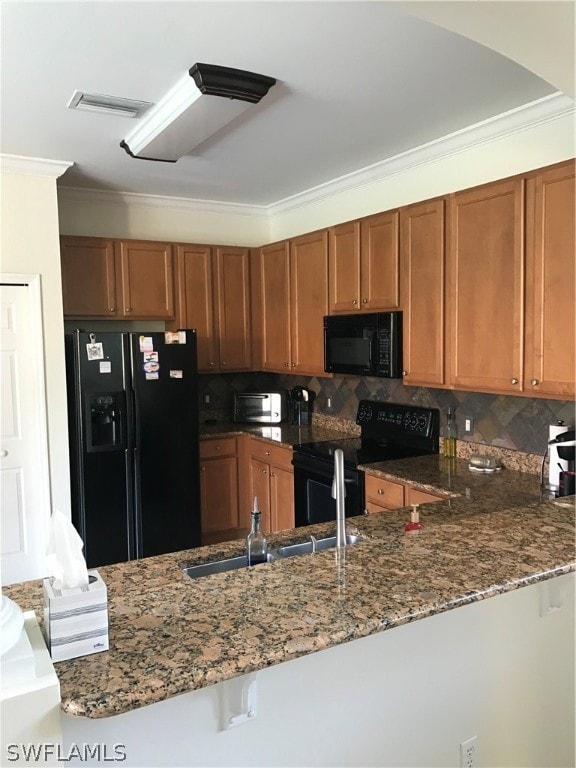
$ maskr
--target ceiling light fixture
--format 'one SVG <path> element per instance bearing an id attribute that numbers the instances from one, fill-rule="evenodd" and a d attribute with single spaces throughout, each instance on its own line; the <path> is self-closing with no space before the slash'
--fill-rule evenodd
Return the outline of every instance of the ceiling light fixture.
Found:
<path id="1" fill-rule="evenodd" d="M 78 91 L 75 91 L 67 106 L 71 109 L 96 112 L 110 115 L 114 115 L 134 118 L 142 116 L 152 105 L 150 102 L 139 101 L 125 98 L 98 94 L 90 94 Z"/>
<path id="2" fill-rule="evenodd" d="M 253 104 L 258 103 L 276 82 L 274 78 L 245 71 L 221 66 L 197 63 L 189 71 L 147 114 L 135 129 L 120 145 L 134 158 L 169 162 L 174 162 L 229 123 Z"/>

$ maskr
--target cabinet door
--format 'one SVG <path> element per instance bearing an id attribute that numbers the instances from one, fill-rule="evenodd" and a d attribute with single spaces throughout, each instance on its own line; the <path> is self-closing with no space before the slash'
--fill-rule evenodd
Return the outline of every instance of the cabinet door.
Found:
<path id="1" fill-rule="evenodd" d="M 72 237 L 63 236 L 60 240 L 64 316 L 83 317 L 117 318 L 119 313 L 117 297 L 117 274 L 114 247 L 114 241 L 100 238 Z"/>
<path id="2" fill-rule="evenodd" d="M 361 219 L 361 310 L 372 311 L 399 309 L 399 211 L 392 211 Z"/>
<path id="3" fill-rule="evenodd" d="M 122 313 L 126 318 L 161 319 L 174 317 L 173 255 L 171 244 L 135 241 L 121 241 L 117 244 L 120 254 L 122 278 Z"/>
<path id="4" fill-rule="evenodd" d="M 291 278 L 290 284 L 291 320 L 291 369 L 293 373 L 311 375 L 325 375 L 324 366 L 324 343 L 323 318 L 328 312 L 328 235 L 326 230 L 292 240 L 290 246 L 290 256 Z"/>
<path id="5" fill-rule="evenodd" d="M 201 512 L 202 544 L 207 544 L 236 537 L 232 533 L 240 527 L 239 514 L 238 481 L 238 462 L 236 457 L 223 457 L 223 458 L 203 460 L 200 464 Z"/>
<path id="6" fill-rule="evenodd" d="M 445 201 L 441 199 L 403 208 L 400 213 L 401 225 L 401 288 L 403 315 L 403 351 L 404 385 L 441 386 L 445 383 L 444 371 L 445 219 Z"/>
<path id="7" fill-rule="evenodd" d="M 260 285 L 259 305 L 261 309 L 261 321 L 263 369 L 272 371 L 285 372 L 290 368 L 291 355 L 290 342 L 290 285 L 289 242 L 282 243 L 262 248 L 259 255 Z"/>
<path id="8" fill-rule="evenodd" d="M 329 310 L 330 314 L 358 312 L 360 308 L 360 221 L 354 221 L 334 227 L 329 230 Z"/>
<path id="9" fill-rule="evenodd" d="M 292 471 L 276 466 L 271 466 L 270 471 L 270 488 L 272 519 L 271 520 L 272 531 L 280 531 L 295 528 L 294 499 L 294 475 Z"/>
<path id="10" fill-rule="evenodd" d="M 216 253 L 216 266 L 218 329 L 220 367 L 222 371 L 250 370 L 251 366 L 250 299 L 250 266 L 248 249 L 232 247 L 218 247 Z"/>
<path id="11" fill-rule="evenodd" d="M 254 458 L 250 456 L 248 464 L 248 476 L 249 496 L 252 501 L 254 497 L 257 497 L 260 511 L 261 511 L 261 524 L 263 532 L 267 534 L 271 532 L 271 509 L 270 486 L 270 465 Z"/>
<path id="12" fill-rule="evenodd" d="M 539 174 L 528 181 L 527 258 L 526 369 L 526 391 L 531 394 L 567 398 L 575 395 L 576 302 L 575 239 L 575 182 L 574 161 L 570 163 Z"/>
<path id="13" fill-rule="evenodd" d="M 179 313 L 181 319 L 179 328 L 195 328 L 197 332 L 197 347 L 198 369 L 201 373 L 219 370 L 218 352 L 215 322 L 215 312 L 213 298 L 213 254 L 210 246 L 178 245 L 177 250 L 179 301 L 181 307 Z"/>
<path id="14" fill-rule="evenodd" d="M 454 194 L 450 200 L 448 279 L 449 324 L 447 338 L 449 342 L 449 383 L 456 388 L 511 393 L 521 391 L 523 376 L 523 209 L 523 179 L 513 179 Z"/>

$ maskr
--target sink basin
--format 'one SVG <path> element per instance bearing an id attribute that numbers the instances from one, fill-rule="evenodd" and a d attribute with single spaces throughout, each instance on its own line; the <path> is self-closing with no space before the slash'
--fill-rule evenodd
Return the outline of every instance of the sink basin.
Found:
<path id="1" fill-rule="evenodd" d="M 247 557 L 243 555 L 213 561 L 196 565 L 188 565 L 181 563 L 180 568 L 190 578 L 194 579 L 247 567 Z M 329 549 L 336 547 L 336 536 L 319 539 L 315 539 L 315 543 L 311 540 L 296 544 L 284 546 L 268 552 L 267 562 L 308 554 Z M 346 545 L 352 545 L 362 540 L 362 536 L 354 535 L 346 535 Z"/>
<path id="2" fill-rule="evenodd" d="M 336 537 L 334 536 L 315 540 L 315 543 L 311 540 L 296 544 L 284 546 L 277 549 L 275 553 L 278 557 L 283 558 L 298 556 L 303 555 L 336 547 Z M 357 535 L 346 535 L 346 541 L 347 545 L 351 545 L 361 541 L 361 537 Z"/>
<path id="3" fill-rule="evenodd" d="M 193 579 L 202 577 L 217 573 L 221 573 L 233 570 L 247 567 L 247 557 L 245 555 L 223 559 L 196 565 L 189 565 L 181 564 L 180 568 L 186 575 Z M 271 562 L 276 559 L 273 553 L 269 552 L 266 561 Z"/>

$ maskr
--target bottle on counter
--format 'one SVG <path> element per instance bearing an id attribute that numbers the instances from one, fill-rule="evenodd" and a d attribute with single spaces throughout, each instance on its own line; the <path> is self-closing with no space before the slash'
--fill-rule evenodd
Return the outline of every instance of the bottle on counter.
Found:
<path id="1" fill-rule="evenodd" d="M 261 514 L 258 503 L 258 499 L 255 495 L 254 500 L 251 523 L 251 530 L 247 537 L 247 562 L 248 566 L 253 566 L 267 562 L 267 541 L 261 529 Z"/>
<path id="2" fill-rule="evenodd" d="M 457 435 L 456 426 L 453 415 L 453 409 L 448 407 L 446 424 L 444 428 L 443 441 L 443 452 L 445 457 L 450 458 L 455 458 L 457 454 Z"/>

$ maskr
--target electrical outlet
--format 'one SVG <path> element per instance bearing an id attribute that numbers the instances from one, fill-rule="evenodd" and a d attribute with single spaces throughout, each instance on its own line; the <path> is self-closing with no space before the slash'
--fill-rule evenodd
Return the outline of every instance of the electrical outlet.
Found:
<path id="1" fill-rule="evenodd" d="M 210 394 L 205 394 L 204 399 L 205 404 L 210 404 Z"/>
<path id="2" fill-rule="evenodd" d="M 467 434 L 472 434 L 474 430 L 474 420 L 471 418 L 466 418 L 464 421 L 464 433 Z"/>
<path id="3" fill-rule="evenodd" d="M 460 764 L 461 768 L 478 768 L 478 737 L 474 736 L 465 741 L 460 743 Z"/>

